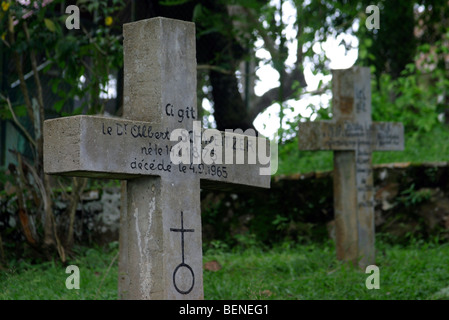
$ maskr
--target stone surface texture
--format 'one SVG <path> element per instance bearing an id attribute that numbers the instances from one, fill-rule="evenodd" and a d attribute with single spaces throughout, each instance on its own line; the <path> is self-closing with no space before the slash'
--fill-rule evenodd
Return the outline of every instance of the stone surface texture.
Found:
<path id="1" fill-rule="evenodd" d="M 169 139 L 175 129 L 183 129 L 201 135 L 201 128 L 195 131 L 195 121 L 198 121 L 197 102 L 195 27 L 193 23 L 163 18 L 153 18 L 124 25 L 124 118 L 108 118 L 100 116 L 79 116 L 49 120 L 44 124 L 44 164 L 46 173 L 104 178 L 126 179 L 122 186 L 122 202 L 120 227 L 119 282 L 119 299 L 203 299 L 201 214 L 200 203 L 200 180 L 209 180 L 211 185 L 221 184 L 228 187 L 232 184 L 269 188 L 271 176 L 259 174 L 260 164 L 175 164 L 171 162 L 171 150 L 178 142 Z M 193 136 L 200 150 L 206 144 Z M 194 154 L 194 147 L 189 151 Z"/>
<path id="2" fill-rule="evenodd" d="M 334 196 L 335 230 L 337 249 L 337 257 L 342 260 L 349 261 L 363 268 L 371 264 L 375 264 L 374 192 L 371 155 L 373 151 L 403 150 L 404 146 L 403 124 L 399 123 L 378 122 L 373 123 L 371 119 L 371 84 L 369 68 L 359 67 L 354 67 L 347 70 L 333 70 L 333 120 L 316 122 L 301 123 L 298 132 L 299 148 L 303 150 L 334 150 Z"/>

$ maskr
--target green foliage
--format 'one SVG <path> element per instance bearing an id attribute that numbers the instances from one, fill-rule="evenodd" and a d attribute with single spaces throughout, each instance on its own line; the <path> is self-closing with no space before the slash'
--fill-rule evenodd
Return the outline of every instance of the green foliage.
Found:
<path id="1" fill-rule="evenodd" d="M 237 198 L 230 194 L 220 194 L 220 198 L 216 197 L 213 204 L 203 200 L 202 205 L 203 238 L 205 245 L 205 250 L 212 246 L 209 242 L 219 240 L 227 244 L 231 250 L 249 249 L 255 247 L 267 246 L 286 241 L 294 243 L 306 243 L 312 241 L 321 242 L 328 237 L 325 223 L 332 219 L 332 180 L 327 177 L 323 179 L 291 180 L 286 179 L 272 184 L 272 189 L 268 191 L 262 190 L 255 192 L 248 196 L 244 193 L 239 193 Z M 214 194 L 204 191 L 202 195 L 209 199 Z"/>
<path id="2" fill-rule="evenodd" d="M 403 123 L 407 137 L 413 137 L 431 131 L 431 129 L 439 125 L 438 114 L 443 111 L 443 107 L 440 102 L 445 91 L 444 86 L 448 86 L 449 82 L 440 72 L 435 72 L 427 77 L 421 72 L 415 69 L 414 65 L 410 64 L 402 76 L 394 80 L 389 75 L 383 74 L 380 79 L 379 90 L 373 91 L 372 98 L 373 120 L 378 121 L 397 121 Z"/>
<path id="3" fill-rule="evenodd" d="M 82 106 L 75 110 L 75 114 L 80 113 L 84 107 L 88 106 L 88 113 L 95 114 L 103 111 L 103 107 L 98 100 L 100 92 L 107 93 L 105 89 L 111 72 L 121 67 L 123 63 L 123 49 L 121 41 L 121 28 L 117 25 L 107 25 L 106 18 L 111 18 L 124 7 L 124 1 L 114 1 L 114 5 L 110 6 L 107 0 L 100 1 L 81 1 L 80 8 L 86 8 L 94 17 L 94 27 L 88 30 L 83 26 L 82 33 L 69 31 L 61 35 L 53 48 L 53 53 L 47 58 L 63 72 L 65 76 L 61 78 L 53 78 L 51 82 L 53 92 L 58 94 L 61 100 L 55 104 L 54 109 L 59 113 L 63 105 L 69 102 L 75 97 L 91 97 Z M 69 90 L 60 90 L 63 88 L 69 88 Z M 84 76 L 84 81 L 80 80 Z"/>
<path id="4" fill-rule="evenodd" d="M 377 80 L 382 74 L 387 73 L 395 79 L 405 70 L 407 64 L 412 64 L 418 43 L 417 38 L 414 33 L 414 29 L 417 23 L 415 20 L 416 14 L 415 7 L 417 1 L 401 0 L 394 1 L 382 0 L 376 3 L 380 10 L 380 29 L 370 30 L 364 27 L 366 21 L 367 15 L 361 15 L 360 26 L 356 33 L 358 38 L 362 40 L 360 44 L 361 52 L 359 60 L 362 64 L 374 67 L 374 73 Z M 369 1 L 365 1 L 366 5 L 371 4 Z M 365 9 L 361 11 L 365 14 Z"/>
<path id="5" fill-rule="evenodd" d="M 378 164 L 408 162 L 415 163 L 449 161 L 449 131 L 445 125 L 438 123 L 429 131 L 418 134 L 412 132 L 405 136 L 405 147 L 404 151 L 373 152 L 372 164 Z M 298 150 L 298 143 L 296 137 L 285 143 L 279 145 L 279 167 L 276 175 L 282 175 L 298 173 L 329 171 L 333 169 L 333 153 L 330 151 L 302 151 Z"/>
<path id="6" fill-rule="evenodd" d="M 394 246 L 384 243 L 379 236 L 376 242 L 378 248 L 376 264 L 380 271 L 380 290 L 368 290 L 365 285 L 369 274 L 336 260 L 335 247 L 331 242 L 320 245 L 309 244 L 298 246 L 292 246 L 287 243 L 267 251 L 255 248 L 234 253 L 224 250 L 204 253 L 204 262 L 217 261 L 223 267 L 217 271 L 204 270 L 204 299 L 215 299 L 302 300 L 328 299 L 343 300 L 409 300 L 444 300 L 449 299 L 447 284 L 449 280 L 449 274 L 446 267 L 449 263 L 449 245 L 437 245 L 433 242 L 414 242 L 404 246 Z M 116 248 L 79 248 L 78 257 L 69 262 L 80 267 L 80 290 L 67 290 L 64 283 L 68 276 L 65 272 L 65 267 L 58 263 L 48 262 L 37 265 L 31 265 L 22 261 L 10 265 L 6 271 L 0 273 L 0 299 L 47 300 L 88 300 L 99 299 L 112 300 L 117 299 L 117 288 L 118 268 L 116 260 L 109 269 L 117 254 Z"/>
<path id="7" fill-rule="evenodd" d="M 284 245 L 269 251 L 247 251 L 237 255 L 228 253 L 205 255 L 205 261 L 217 260 L 224 268 L 215 272 L 205 271 L 204 276 L 205 299 L 296 299 L 302 300 L 321 299 L 354 300 L 359 299 L 393 300 L 400 299 L 449 299 L 446 293 L 449 276 L 444 267 L 448 262 L 449 245 L 438 246 L 432 243 L 417 243 L 403 247 L 387 245 L 377 240 L 378 250 L 376 265 L 380 267 L 380 290 L 368 290 L 364 284 L 368 276 L 363 270 L 355 269 L 340 262 L 335 259 L 335 249 L 333 244 L 315 245 L 309 244 L 290 247 Z"/>
<path id="8" fill-rule="evenodd" d="M 429 44 L 419 46 L 415 60 L 421 60 L 422 68 L 417 68 L 414 63 L 408 64 L 399 77 L 395 78 L 386 73 L 382 73 L 377 81 L 372 80 L 372 115 L 373 121 L 390 121 L 403 123 L 405 130 L 405 150 L 401 152 L 374 152 L 373 157 L 373 164 L 396 162 L 412 162 L 417 163 L 429 161 L 449 161 L 449 147 L 447 143 L 449 139 L 449 128 L 440 121 L 439 117 L 447 109 L 448 91 L 449 82 L 446 70 L 438 67 L 439 58 L 447 49 L 442 41 L 437 41 L 431 52 Z M 302 172 L 332 170 L 332 153 L 327 151 L 313 152 L 302 152 L 297 150 L 297 137 L 279 145 L 279 169 L 277 174 L 284 174 Z M 309 106 L 312 112 L 310 118 L 316 117 L 316 121 L 330 119 L 330 107 Z M 299 115 L 285 131 L 291 136 L 296 136 L 298 124 L 302 119 Z M 365 40 L 366 46 L 361 45 L 360 54 L 370 51 L 366 48 L 372 42 L 369 38 Z"/>
<path id="9" fill-rule="evenodd" d="M 260 242 L 257 239 L 256 235 L 252 233 L 246 233 L 242 234 L 237 234 L 233 237 L 237 240 L 237 247 L 234 247 L 238 249 L 248 250 L 252 250 L 257 248 L 260 246 Z"/>
<path id="10" fill-rule="evenodd" d="M 406 207 L 416 206 L 417 205 L 428 200 L 430 198 L 431 194 L 430 190 L 415 190 L 415 185 L 413 182 L 410 187 L 407 189 L 401 192 L 401 196 L 397 199 L 399 203 L 403 204 Z"/>
<path id="11" fill-rule="evenodd" d="M 87 96 L 92 97 L 73 113 L 80 113 L 83 108 L 87 106 L 89 113 L 97 113 L 102 111 L 102 106 L 99 101 L 99 92 L 105 92 L 105 88 L 112 70 L 116 70 L 122 65 L 123 55 L 121 40 L 121 27 L 117 25 L 106 25 L 106 18 L 113 16 L 124 7 L 124 0 L 114 0 L 111 7 L 110 1 L 104 0 L 98 1 L 86 0 L 77 2 L 81 10 L 85 10 L 94 17 L 92 25 L 87 26 L 81 23 L 81 30 L 69 30 L 65 28 L 66 15 L 60 15 L 56 7 L 63 1 L 57 0 L 34 11 L 33 15 L 27 19 L 18 19 L 18 23 L 8 34 L 0 45 L 7 55 L 12 55 L 14 51 L 28 56 L 30 51 L 34 51 L 38 56 L 43 57 L 47 64 L 42 72 L 59 75 L 51 77 L 50 85 L 54 94 L 59 96 L 60 100 L 51 105 L 46 106 L 46 110 L 53 109 L 57 115 L 68 115 L 67 108 L 63 113 L 63 106 L 72 102 L 75 97 L 81 98 Z M 8 12 L 0 15 L 0 29 L 8 30 L 8 16 L 21 17 L 27 8 L 16 2 L 12 2 Z M 0 108 L 0 116 L 8 119 L 11 115 L 4 104 Z M 26 39 L 22 26 L 26 22 L 31 41 Z M 19 76 L 15 74 L 7 79 L 14 82 Z M 82 75 L 87 80 L 81 81 Z M 9 35 L 14 38 L 12 43 Z"/>
<path id="12" fill-rule="evenodd" d="M 203 252 L 208 252 L 206 253 L 212 255 L 216 254 L 220 254 L 224 252 L 229 252 L 230 249 L 228 244 L 226 242 L 219 240 L 212 240 L 207 244 L 203 243 Z"/>
<path id="13" fill-rule="evenodd" d="M 192 0 L 163 0 L 158 3 L 165 6 L 176 6 L 184 4 L 189 2 Z"/>
<path id="14" fill-rule="evenodd" d="M 80 247 L 76 247 L 74 251 L 76 257 L 69 260 L 67 265 L 75 265 L 79 267 L 80 273 L 80 289 L 68 290 L 65 285 L 66 279 L 70 275 L 65 273 L 66 266 L 60 263 L 53 261 L 45 262 L 38 264 L 32 264 L 25 260 L 13 261 L 9 262 L 6 270 L 0 272 L 0 300 L 72 300 L 117 299 L 117 281 L 118 277 L 117 264 L 118 245 L 116 242 L 105 248 L 96 247 L 92 248 Z M 111 262 L 114 262 L 110 268 Z"/>
<path id="15" fill-rule="evenodd" d="M 316 151 L 312 152 L 299 150 L 297 137 L 296 137 L 288 141 L 279 145 L 279 166 L 276 175 L 284 175 L 296 173 L 301 173 L 325 171 L 333 170 L 333 155 L 332 151 Z"/>

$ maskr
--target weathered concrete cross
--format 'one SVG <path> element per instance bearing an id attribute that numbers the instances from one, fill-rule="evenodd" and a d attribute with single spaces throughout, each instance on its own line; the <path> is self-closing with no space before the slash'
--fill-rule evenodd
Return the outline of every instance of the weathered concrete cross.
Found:
<path id="1" fill-rule="evenodd" d="M 229 163 L 229 159 L 236 160 L 239 150 L 248 158 L 253 146 L 239 138 L 233 138 L 235 154 L 222 154 L 222 159 L 213 163 L 198 162 L 197 154 L 203 145 L 220 142 L 210 136 L 193 147 L 198 134 L 197 107 L 195 28 L 193 23 L 163 18 L 154 18 L 124 25 L 124 119 L 95 116 L 78 116 L 48 120 L 44 127 L 44 164 L 46 173 L 63 175 L 121 179 L 126 180 L 126 192 L 122 193 L 122 210 L 120 235 L 119 282 L 119 297 L 125 299 L 203 299 L 200 187 L 217 187 L 235 184 L 269 188 L 271 175 L 261 175 L 259 169 L 270 165 Z M 175 129 L 184 129 L 190 133 L 183 137 L 192 150 L 175 148 L 179 141 L 170 141 L 171 135 Z M 184 153 L 194 158 L 190 165 L 172 161 L 173 154 L 180 155 Z M 212 147 L 209 156 L 219 158 L 219 150 Z"/>
<path id="2" fill-rule="evenodd" d="M 350 261 L 362 267 L 375 263 L 374 199 L 373 180 L 371 160 L 372 151 L 403 150 L 404 140 L 403 127 L 401 123 L 371 122 L 371 85 L 369 68 L 355 67 L 347 70 L 333 70 L 333 121 L 307 122 L 300 124 L 298 136 L 299 148 L 303 150 L 334 150 L 334 206 L 336 229 L 336 239 L 337 257 L 342 260 Z"/>

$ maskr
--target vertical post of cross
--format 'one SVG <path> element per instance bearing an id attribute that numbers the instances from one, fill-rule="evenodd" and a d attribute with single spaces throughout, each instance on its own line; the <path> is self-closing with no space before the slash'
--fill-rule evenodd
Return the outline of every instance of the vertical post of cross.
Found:
<path id="1" fill-rule="evenodd" d="M 124 298 L 133 299 L 203 299 L 201 229 L 191 234 L 183 249 L 190 255 L 195 255 L 191 267 L 195 276 L 195 285 L 188 295 L 184 294 L 191 285 L 192 278 L 190 274 L 176 274 L 178 278 L 177 288 L 173 286 L 173 274 L 178 262 L 175 255 L 166 254 L 173 251 L 181 252 L 181 244 L 170 231 L 180 212 L 184 212 L 184 223 L 188 225 L 201 226 L 199 194 L 200 187 L 196 177 L 187 175 L 177 178 L 150 176 L 127 180 L 127 192 L 126 218 L 120 233 L 127 236 L 127 241 L 122 241 L 121 254 L 126 261 L 121 266 L 120 275 L 129 279 L 128 283 L 123 283 L 119 295 Z M 140 21 L 124 25 L 124 118 L 131 120 L 149 121 L 171 133 L 179 124 L 166 109 L 167 104 L 179 107 L 188 106 L 196 111 L 196 61 L 195 28 L 193 23 L 161 18 Z M 182 127 L 193 128 L 193 118 L 183 118 Z"/>
<path id="2" fill-rule="evenodd" d="M 334 155 L 334 205 L 336 225 L 337 255 L 339 259 L 352 261 L 362 265 L 374 264 L 375 260 L 374 249 L 374 219 L 373 194 L 373 179 L 371 165 L 372 148 L 368 134 L 366 144 L 360 139 L 353 150 L 335 150 Z M 369 132 L 372 124 L 371 115 L 371 91 L 370 74 L 368 68 L 354 68 L 347 70 L 333 70 L 333 118 L 338 126 L 344 127 L 345 123 L 351 123 L 360 125 Z M 368 202 L 372 205 L 364 205 Z"/>
<path id="3" fill-rule="evenodd" d="M 303 150 L 334 150 L 334 177 L 333 181 L 334 195 L 334 209 L 336 233 L 336 244 L 337 256 L 340 260 L 349 261 L 363 268 L 375 262 L 374 202 L 374 192 L 371 151 L 404 150 L 404 132 L 402 123 L 380 122 L 371 122 L 371 94 L 370 69 L 363 67 L 354 67 L 348 70 L 333 70 L 333 121 L 308 122 L 300 123 L 298 135 L 299 148 Z"/>
<path id="4" fill-rule="evenodd" d="M 120 228 L 119 281 L 119 299 L 203 299 L 203 287 L 200 198 L 200 188 L 213 188 L 228 189 L 233 185 L 269 188 L 270 176 L 262 173 L 270 172 L 270 162 L 262 161 L 254 163 L 252 155 L 260 151 L 249 145 L 248 136 L 240 135 L 237 140 L 244 143 L 235 147 L 242 149 L 249 164 L 223 163 L 218 149 L 222 144 L 223 133 L 214 130 L 214 149 L 209 148 L 210 131 L 201 132 L 201 122 L 197 121 L 196 98 L 196 72 L 195 29 L 193 23 L 163 18 L 153 18 L 124 25 L 124 119 L 99 116 L 82 115 L 45 120 L 44 125 L 44 171 L 49 174 L 102 178 L 123 179 Z M 181 143 L 188 146 L 180 149 L 187 154 L 187 163 L 180 163 L 172 157 L 177 153 L 177 144 Z M 212 150 L 218 159 L 210 164 Z M 258 145 L 266 146 L 266 140 L 259 138 Z M 181 230 L 177 227 L 181 214 Z M 193 136 L 193 143 L 190 142 L 189 135 Z M 177 235 L 181 231 L 181 242 Z"/>

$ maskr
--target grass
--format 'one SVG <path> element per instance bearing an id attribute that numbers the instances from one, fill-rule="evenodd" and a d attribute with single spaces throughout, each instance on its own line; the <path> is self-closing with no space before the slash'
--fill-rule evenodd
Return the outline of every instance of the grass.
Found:
<path id="1" fill-rule="evenodd" d="M 373 156 L 372 160 L 373 164 L 377 164 L 401 162 L 407 162 L 416 163 L 449 161 L 449 131 L 447 127 L 441 126 L 435 126 L 428 132 L 424 134 L 414 134 L 405 137 L 405 146 L 404 151 L 373 152 Z M 279 167 L 276 174 L 291 174 L 299 172 L 303 173 L 321 171 L 329 171 L 333 169 L 333 151 L 302 151 L 298 150 L 297 137 L 290 142 L 279 147 Z"/>
<path id="2" fill-rule="evenodd" d="M 96 248 L 78 248 L 77 253 L 77 258 L 73 259 L 69 264 L 78 266 L 80 271 L 80 290 L 68 290 L 66 287 L 66 280 L 72 273 L 65 273 L 66 269 L 61 263 L 47 262 L 35 265 L 32 265 L 24 261 L 10 263 L 6 271 L 0 272 L 0 300 L 92 300 L 97 299 L 102 300 L 113 299 L 117 299 L 117 288 L 118 270 L 116 257 L 118 250 L 118 244 L 114 243 L 108 249 Z M 112 266 L 108 271 L 109 266 L 114 259 Z"/>
<path id="3" fill-rule="evenodd" d="M 443 246 L 433 246 L 423 245 L 406 248 L 383 246 L 377 258 L 377 265 L 380 269 L 380 290 L 368 290 L 365 284 L 368 274 L 337 261 L 332 246 L 318 246 L 308 245 L 286 250 L 279 248 L 266 253 L 255 251 L 250 251 L 241 255 L 227 254 L 205 257 L 209 259 L 215 258 L 224 268 L 217 272 L 205 272 L 205 296 L 214 299 L 296 299 L 302 300 L 327 299 L 382 299 L 386 300 L 395 299 L 449 299 L 449 256 L 449 245 Z"/>
<path id="4" fill-rule="evenodd" d="M 380 290 L 368 290 L 365 285 L 368 274 L 336 260 L 334 246 L 329 243 L 324 245 L 282 246 L 266 251 L 255 247 L 244 250 L 229 251 L 211 250 L 205 252 L 204 262 L 216 261 L 223 267 L 217 271 L 204 270 L 204 291 L 205 299 L 258 299 L 295 300 L 334 299 L 338 300 L 369 299 L 449 299 L 449 244 L 440 245 L 421 243 L 403 247 L 387 245 L 378 242 L 377 265 L 380 269 Z M 106 249 L 96 248 L 80 249 L 78 257 L 69 263 L 79 265 L 81 277 L 80 290 L 68 290 L 65 286 L 66 278 L 70 275 L 65 273 L 65 267 L 56 263 L 45 263 L 37 265 L 21 264 L 13 264 L 5 271 L 0 273 L 0 299 L 44 299 L 48 300 L 109 299 L 117 299 L 117 291 L 117 251 L 116 247 Z M 113 260 L 112 268 L 108 269 Z"/>

